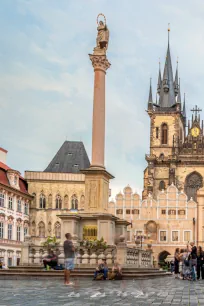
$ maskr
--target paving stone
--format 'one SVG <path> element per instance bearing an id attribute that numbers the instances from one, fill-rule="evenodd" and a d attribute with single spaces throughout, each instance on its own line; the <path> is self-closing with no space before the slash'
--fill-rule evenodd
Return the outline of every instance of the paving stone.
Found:
<path id="1" fill-rule="evenodd" d="M 155 305 L 170 306 L 193 306 L 195 305 L 204 306 L 204 281 L 195 282 L 191 282 L 180 280 L 175 281 L 173 278 L 156 278 L 158 279 L 136 280 L 129 280 L 113 282 L 109 281 L 105 282 L 94 282 L 89 279 L 75 279 L 75 286 L 63 286 L 63 280 L 55 280 L 51 279 L 43 280 L 0 280 L 0 306 L 18 306 L 23 305 L 28 306 L 45 305 L 82 306 L 108 305 L 121 306 L 129 306 L 133 305 L 142 306 L 151 306 Z"/>

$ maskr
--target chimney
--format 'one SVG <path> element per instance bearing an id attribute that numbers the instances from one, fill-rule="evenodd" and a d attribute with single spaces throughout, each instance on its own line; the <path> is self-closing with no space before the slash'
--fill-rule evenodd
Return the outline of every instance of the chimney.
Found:
<path id="1" fill-rule="evenodd" d="M 6 164 L 6 160 L 7 154 L 8 151 L 0 147 L 0 162 L 4 163 L 5 164 Z"/>

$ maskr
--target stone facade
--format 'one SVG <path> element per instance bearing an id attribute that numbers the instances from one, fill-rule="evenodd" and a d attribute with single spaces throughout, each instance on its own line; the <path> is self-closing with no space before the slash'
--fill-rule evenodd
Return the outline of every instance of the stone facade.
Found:
<path id="1" fill-rule="evenodd" d="M 73 213 L 84 209 L 85 203 L 85 178 L 84 174 L 78 173 L 59 173 L 39 172 L 25 171 L 25 177 L 28 183 L 28 187 L 29 193 L 33 195 L 34 199 L 31 206 L 30 213 L 30 234 L 34 243 L 39 246 L 48 236 L 55 236 L 60 239 L 61 237 L 61 220 L 57 215 L 68 212 Z"/>
<path id="2" fill-rule="evenodd" d="M 124 194 L 120 193 L 116 195 L 116 200 L 109 202 L 109 212 L 132 223 L 128 230 L 127 240 L 129 245 L 135 245 L 135 239 L 137 236 L 146 235 L 146 239 L 142 239 L 142 243 L 143 247 L 147 247 L 147 244 L 152 244 L 155 259 L 159 261 L 163 260 L 169 254 L 173 255 L 176 247 L 185 248 L 187 243 L 193 241 L 197 241 L 197 203 L 192 200 L 188 201 L 185 193 L 181 192 L 173 185 L 171 185 L 164 191 L 159 192 L 157 200 L 156 200 L 150 195 L 143 201 L 137 193 L 133 193 L 130 186 L 124 187 Z M 204 207 L 202 204 L 202 210 Z"/>
<path id="3" fill-rule="evenodd" d="M 188 127 L 186 130 L 187 119 L 186 115 L 185 96 L 183 101 L 181 101 L 180 82 L 178 79 L 178 65 L 176 71 L 175 78 L 173 78 L 173 74 L 170 51 L 170 44 L 168 43 L 167 51 L 164 69 L 163 78 L 161 78 L 160 68 L 159 71 L 157 90 L 157 95 L 160 100 L 153 103 L 151 83 L 150 88 L 147 112 L 150 118 L 150 145 L 149 152 L 146 156 L 146 160 L 148 165 L 144 172 L 144 182 L 143 199 L 147 198 L 150 192 L 155 200 L 160 190 L 165 189 L 173 183 L 176 185 L 179 191 L 184 190 L 190 201 L 191 197 L 197 202 L 197 191 L 203 187 L 204 165 L 204 138 L 203 121 L 201 122 L 199 113 L 201 110 L 196 106 L 192 110 L 192 121 L 188 120 Z"/>

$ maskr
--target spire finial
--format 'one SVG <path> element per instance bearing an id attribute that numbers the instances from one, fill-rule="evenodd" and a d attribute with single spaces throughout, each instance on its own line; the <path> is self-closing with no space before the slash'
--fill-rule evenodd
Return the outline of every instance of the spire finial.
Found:
<path id="1" fill-rule="evenodd" d="M 168 23 L 168 44 L 169 46 L 170 34 L 170 23 Z"/>

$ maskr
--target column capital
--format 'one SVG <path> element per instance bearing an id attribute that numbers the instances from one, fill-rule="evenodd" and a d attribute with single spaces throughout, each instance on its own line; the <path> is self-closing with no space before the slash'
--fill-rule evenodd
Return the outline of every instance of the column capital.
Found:
<path id="1" fill-rule="evenodd" d="M 104 71 L 105 73 L 106 71 L 111 65 L 106 56 L 107 55 L 95 55 L 89 54 L 90 59 L 92 63 L 92 65 L 95 71 L 97 69 Z"/>

